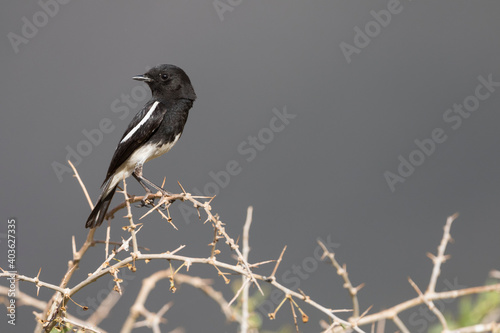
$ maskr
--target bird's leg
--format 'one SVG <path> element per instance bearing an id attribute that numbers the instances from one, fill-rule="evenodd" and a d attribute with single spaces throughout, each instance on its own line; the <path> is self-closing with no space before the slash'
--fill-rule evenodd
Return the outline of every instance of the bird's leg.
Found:
<path id="1" fill-rule="evenodd" d="M 161 192 L 163 196 L 164 195 L 168 195 L 168 196 L 172 195 L 172 193 L 165 190 L 159 186 L 153 183 L 147 179 L 143 177 L 140 178 L 140 179 L 147 184 L 157 190 Z"/>
<path id="2" fill-rule="evenodd" d="M 137 165 L 133 173 L 134 178 L 135 178 L 144 189 L 146 191 L 145 198 L 141 200 L 141 205 L 138 207 L 143 207 L 148 205 L 149 204 L 153 206 L 154 206 L 154 198 L 150 199 L 147 199 L 148 195 L 152 193 L 150 189 L 143 183 L 142 178 L 142 165 Z"/>
<path id="3" fill-rule="evenodd" d="M 143 166 L 141 165 L 137 165 L 133 173 L 134 178 L 138 181 L 145 190 L 147 195 L 151 193 L 151 191 L 148 187 L 147 185 L 148 185 L 162 193 L 162 195 L 171 195 L 171 193 L 165 190 L 147 179 L 143 177 L 142 172 Z M 143 206 L 147 204 L 146 200 L 142 200 L 142 204 Z M 154 204 L 154 198 L 150 201 Z"/>
<path id="4" fill-rule="evenodd" d="M 149 205 L 154 206 L 154 198 L 150 199 L 146 198 L 152 193 L 151 191 L 141 180 L 141 179 L 137 177 L 135 173 L 133 173 L 134 178 L 136 179 L 145 190 L 146 191 L 145 198 L 141 200 L 141 204 L 137 207 L 142 207 L 147 206 Z"/>

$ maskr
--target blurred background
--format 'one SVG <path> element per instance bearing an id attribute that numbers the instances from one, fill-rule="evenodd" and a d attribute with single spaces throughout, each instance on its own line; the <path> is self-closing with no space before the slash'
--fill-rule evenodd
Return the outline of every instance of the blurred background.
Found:
<path id="1" fill-rule="evenodd" d="M 288 246 L 276 277 L 287 287 L 301 289 L 324 306 L 338 309 L 353 307 L 334 269 L 315 257 L 318 237 L 329 243 L 339 262 L 346 263 L 353 284 L 367 283 L 358 295 L 362 311 L 373 304 L 370 314 L 416 296 L 407 279 L 408 275 L 424 290 L 429 280 L 432 264 L 425 253 L 436 252 L 447 216 L 460 212 L 452 228 L 453 243 L 446 250 L 453 257 L 443 266 L 437 291 L 483 285 L 491 269 L 500 269 L 499 156 L 500 46 L 498 40 L 500 4 L 496 1 L 373 1 L 367 2 L 235 1 L 47 1 L 7 2 L 0 13 L 1 49 L 1 194 L 0 267 L 6 267 L 7 219 L 15 216 L 17 223 L 18 272 L 34 277 L 42 267 L 40 279 L 58 285 L 71 257 L 71 235 L 80 247 L 87 234 L 84 225 L 90 209 L 65 160 L 74 162 L 94 202 L 115 148 L 132 117 L 150 97 L 149 90 L 131 78 L 160 63 L 172 63 L 186 70 L 198 95 L 182 137 L 170 153 L 145 165 L 145 176 L 159 184 L 166 175 L 166 189 L 178 192 L 177 180 L 190 192 L 217 196 L 212 205 L 234 238 L 241 234 L 248 205 L 255 207 L 250 237 L 250 262 L 277 258 L 284 246 Z M 227 322 L 216 304 L 199 291 L 182 285 L 174 295 L 168 289 L 168 281 L 161 282 L 145 306 L 155 312 L 168 302 L 175 302 L 161 331 L 182 327 L 188 332 L 236 332 L 237 324 Z M 180 254 L 207 258 L 213 232 L 188 206 L 176 202 L 171 210 L 178 232 L 156 214 L 147 217 L 137 239 L 153 253 L 188 245 Z M 169 265 L 158 260 L 147 265 L 139 262 L 137 273 L 126 272 L 125 294 L 100 327 L 110 332 L 118 332 L 145 277 Z M 111 277 L 106 277 L 74 296 L 77 302 L 90 308 L 85 314 L 72 304 L 68 311 L 85 319 L 110 290 Z M 423 332 L 438 321 L 422 307 L 405 312 L 402 317 L 412 332 Z M 33 308 L 23 307 L 17 310 L 17 326 L 8 325 L 5 315 L 0 322 L 1 332 L 28 332 L 34 330 Z M 102 244 L 88 251 L 69 287 L 74 286 L 105 259 Z M 273 322 L 265 314 L 275 309 L 270 300 L 259 312 L 265 330 L 276 331 L 293 324 L 289 308 L 280 311 Z M 234 294 L 211 267 L 191 267 L 192 274 L 214 279 L 215 286 L 230 300 Z M 304 332 L 320 332 L 319 319 L 327 319 L 310 306 L 300 305 L 311 318 L 309 323 L 299 325 Z M 112 221 L 112 241 L 119 241 L 124 237 L 122 213 Z M 143 189 L 131 178 L 128 182 L 129 192 L 142 195 Z M 221 260 L 232 261 L 227 245 L 220 244 Z M 21 282 L 20 290 L 36 296 L 35 286 Z M 41 288 L 39 299 L 48 300 L 53 293 Z M 258 269 L 263 275 L 270 275 L 273 264 Z M 105 228 L 98 229 L 96 239 L 105 239 Z M 146 209 L 132 208 L 137 219 Z M 444 310 L 453 310 L 454 303 L 442 303 Z M 228 163 L 239 170 L 228 176 Z M 123 201 L 118 193 L 111 206 Z"/>

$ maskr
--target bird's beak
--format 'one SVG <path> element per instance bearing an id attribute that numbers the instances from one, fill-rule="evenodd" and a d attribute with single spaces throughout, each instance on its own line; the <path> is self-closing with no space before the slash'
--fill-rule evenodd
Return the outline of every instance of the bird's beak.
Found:
<path id="1" fill-rule="evenodd" d="M 133 79 L 135 80 L 147 82 L 151 82 L 152 80 L 152 79 L 144 75 L 136 75 L 138 76 L 134 76 Z"/>

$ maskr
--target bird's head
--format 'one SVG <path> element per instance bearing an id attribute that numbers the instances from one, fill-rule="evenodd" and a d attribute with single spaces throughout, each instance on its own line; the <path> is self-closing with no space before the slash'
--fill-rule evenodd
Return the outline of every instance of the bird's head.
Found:
<path id="1" fill-rule="evenodd" d="M 187 99 L 193 101 L 196 99 L 196 95 L 192 86 L 189 78 L 185 72 L 180 68 L 176 66 L 168 64 L 162 64 L 154 67 L 149 70 L 144 74 L 133 77 L 134 80 L 146 82 L 149 86 L 152 92 L 153 97 L 160 99 L 167 99 L 171 100 L 180 99 Z"/>

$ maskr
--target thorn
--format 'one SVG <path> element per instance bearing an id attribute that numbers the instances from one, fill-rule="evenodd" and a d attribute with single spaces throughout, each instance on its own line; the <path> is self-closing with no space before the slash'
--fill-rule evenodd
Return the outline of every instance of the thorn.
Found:
<path id="1" fill-rule="evenodd" d="M 179 181 L 177 181 L 177 182 L 179 186 L 183 192 L 184 194 L 188 194 L 187 193 Z"/>
<path id="2" fill-rule="evenodd" d="M 77 252 L 76 251 L 76 246 L 75 237 L 73 234 L 72 239 L 72 247 L 73 257 L 74 259 Z"/>
<path id="3" fill-rule="evenodd" d="M 299 287 L 298 289 L 299 293 L 304 297 L 304 301 L 305 300 L 309 298 Z"/>
<path id="4" fill-rule="evenodd" d="M 360 291 L 358 290 L 361 290 L 365 285 L 365 283 L 361 283 L 361 284 L 356 287 L 355 286 L 356 293 Z"/>
<path id="5" fill-rule="evenodd" d="M 276 264 L 273 271 L 271 275 L 271 277 L 274 277 L 278 267 L 281 262 L 283 255 L 287 247 L 286 245 L 285 245 L 280 255 L 280 256 L 276 262 Z"/>
<path id="6" fill-rule="evenodd" d="M 426 253 L 426 254 L 428 258 L 430 258 L 434 263 L 436 259 L 436 256 L 433 254 L 429 252 Z"/>
<path id="7" fill-rule="evenodd" d="M 221 272 L 219 268 L 214 264 L 213 265 L 216 269 L 218 271 L 218 275 L 222 276 L 224 280 L 225 283 L 228 284 L 230 283 L 230 281 L 225 275 L 225 273 Z"/>
<path id="8" fill-rule="evenodd" d="M 36 283 L 35 282 L 37 289 L 37 298 L 39 295 L 40 287 L 39 282 L 39 278 L 41 271 L 42 268 L 40 267 L 39 271 L 35 279 Z"/>
<path id="9" fill-rule="evenodd" d="M 366 315 L 371 309 L 373 306 L 374 305 L 370 305 L 360 316 L 358 319 L 360 319 Z"/>

